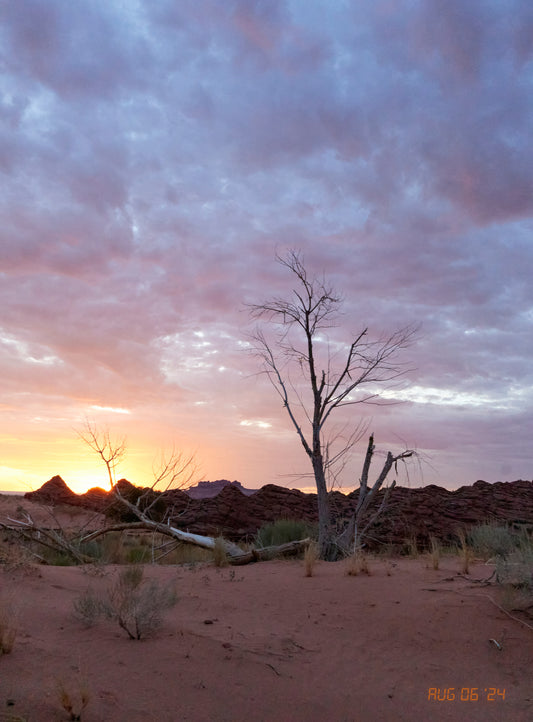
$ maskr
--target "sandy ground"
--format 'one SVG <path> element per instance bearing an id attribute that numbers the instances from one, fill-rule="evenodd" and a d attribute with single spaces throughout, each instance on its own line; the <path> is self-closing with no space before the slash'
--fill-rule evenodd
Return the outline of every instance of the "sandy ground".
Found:
<path id="1" fill-rule="evenodd" d="M 75 695 L 85 686 L 91 697 L 82 720 L 145 721 L 328 720 L 533 720 L 533 631 L 508 618 L 487 599 L 493 591 L 457 576 L 458 560 L 445 561 L 439 571 L 430 570 L 423 559 L 391 561 L 372 560 L 370 576 L 345 577 L 342 564 L 318 563 L 313 577 L 305 579 L 301 561 L 272 561 L 235 569 L 159 567 L 146 567 L 146 575 L 161 581 L 175 581 L 180 601 L 166 615 L 164 624 L 153 638 L 131 642 L 119 627 L 106 620 L 87 630 L 72 616 L 72 601 L 90 586 L 98 590 L 108 586 L 116 570 L 108 567 L 103 576 L 95 576 L 78 567 L 40 567 L 34 573 L 0 572 L 2 592 L 17 601 L 19 631 L 12 653 L 0 657 L 0 719 L 16 719 L 15 715 L 35 722 L 68 719 L 59 704 L 58 683 Z M 454 700 L 434 702 L 432 688 L 447 690 Z M 480 565 L 471 571 L 479 577 L 486 575 L 487 567 Z M 479 700 L 471 701 L 473 687 L 478 689 Z M 501 692 L 488 702 L 491 688 Z M 490 639 L 500 642 L 500 651 Z"/>
<path id="2" fill-rule="evenodd" d="M 62 504 L 54 507 L 50 507 L 27 500 L 20 496 L 0 494 L 0 521 L 9 523 L 9 517 L 26 521 L 28 515 L 35 524 L 50 527 L 60 527 L 66 530 L 73 528 L 78 530 L 86 527 L 90 529 L 97 528 L 103 524 L 105 518 L 100 514 L 69 505 Z"/>
<path id="3" fill-rule="evenodd" d="M 346 576 L 344 563 L 317 563 L 313 577 L 305 578 L 302 561 L 270 561 L 238 568 L 218 569 L 210 565 L 145 567 L 145 577 L 175 583 L 179 602 L 165 614 L 163 625 L 153 637 L 132 642 L 117 625 L 105 619 L 86 629 L 73 614 L 73 601 L 90 588 L 103 592 L 114 579 L 118 568 L 40 567 L 10 570 L 0 564 L 0 598 L 15 605 L 18 634 L 11 654 L 0 656 L 0 720 L 43 722 L 70 719 L 61 707 L 58 688 L 61 684 L 75 701 L 82 688 L 89 692 L 89 702 L 81 717 L 84 722 L 236 722 L 245 721 L 307 722 L 426 720 L 533 720 L 533 630 L 510 618 L 491 602 L 498 590 L 474 582 L 488 576 L 492 569 L 480 563 L 471 567 L 470 579 L 459 575 L 460 559 L 445 556 L 436 572 L 423 557 L 416 559 L 370 560 L 371 575 Z"/>

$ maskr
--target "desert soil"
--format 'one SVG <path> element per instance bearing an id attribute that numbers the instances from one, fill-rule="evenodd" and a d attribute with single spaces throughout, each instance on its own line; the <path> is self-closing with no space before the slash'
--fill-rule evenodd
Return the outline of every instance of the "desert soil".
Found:
<path id="1" fill-rule="evenodd" d="M 117 625 L 105 620 L 88 629 L 73 615 L 73 601 L 89 588 L 103 592 L 117 575 L 117 567 L 90 568 L 38 566 L 12 569 L 0 564 L 0 598 L 15 605 L 18 630 L 12 653 L 0 656 L 0 720 L 47 722 L 70 719 L 61 706 L 58 688 L 63 685 L 75 702 L 82 688 L 89 692 L 89 702 L 81 717 L 84 722 L 261 722 L 356 722 L 431 720 L 533 720 L 533 630 L 506 615 L 491 600 L 499 601 L 496 588 L 475 582 L 489 576 L 493 568 L 480 563 L 471 566 L 469 578 L 462 576 L 458 557 L 443 557 L 439 570 L 432 569 L 429 559 L 370 559 L 370 575 L 346 576 L 344 563 L 317 563 L 312 577 L 306 578 L 301 560 L 281 560 L 221 570 L 210 565 L 145 567 L 146 578 L 175 583 L 179 602 L 165 614 L 163 625 L 152 637 L 132 642 Z"/>

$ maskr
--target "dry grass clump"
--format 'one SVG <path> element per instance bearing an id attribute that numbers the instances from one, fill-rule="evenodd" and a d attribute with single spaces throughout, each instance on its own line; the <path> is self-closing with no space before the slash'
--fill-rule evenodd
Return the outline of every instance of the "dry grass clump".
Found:
<path id="1" fill-rule="evenodd" d="M 79 685 L 79 688 L 74 690 L 68 687 L 61 681 L 59 681 L 57 690 L 60 704 L 68 715 L 68 719 L 72 721 L 80 721 L 83 710 L 86 708 L 90 700 L 90 692 L 85 684 Z"/>
<path id="2" fill-rule="evenodd" d="M 413 558 L 418 558 L 419 554 L 418 546 L 416 536 L 411 536 L 413 537 L 406 538 L 404 542 L 404 548 L 406 556 Z"/>
<path id="3" fill-rule="evenodd" d="M 318 545 L 312 541 L 307 546 L 305 550 L 303 559 L 304 567 L 304 577 L 312 577 L 314 573 L 314 569 L 317 561 L 319 557 L 318 550 Z"/>
<path id="4" fill-rule="evenodd" d="M 0 599 L 0 656 L 9 654 L 12 652 L 17 634 L 17 618 L 14 605 L 10 600 L 4 599 Z"/>
<path id="5" fill-rule="evenodd" d="M 461 572 L 464 574 L 470 574 L 470 565 L 474 560 L 474 553 L 472 548 L 468 545 L 466 535 L 463 530 L 458 530 L 458 536 L 460 545 L 459 550 L 459 554 L 461 565 Z"/>
<path id="6" fill-rule="evenodd" d="M 441 555 L 442 551 L 441 546 L 439 541 L 436 537 L 432 536 L 430 538 L 430 556 L 433 570 L 438 570 L 439 568 Z"/>
<path id="7" fill-rule="evenodd" d="M 357 576 L 362 574 L 370 576 L 371 572 L 369 567 L 367 555 L 359 551 L 346 558 L 345 564 L 345 576 Z"/>
<path id="8" fill-rule="evenodd" d="M 161 556 L 157 559 L 157 563 L 177 565 L 175 564 L 195 564 L 212 561 L 213 555 L 211 551 L 192 544 L 182 543 L 175 544 L 174 542 L 168 542 L 168 553 L 163 549 Z"/>
<path id="9" fill-rule="evenodd" d="M 213 561 L 216 567 L 225 567 L 229 564 L 223 537 L 218 536 L 215 540 L 213 551 Z"/>
<path id="10" fill-rule="evenodd" d="M 74 601 L 74 613 L 86 626 L 92 626 L 102 616 L 114 621 L 126 632 L 129 638 L 139 640 L 143 637 L 156 631 L 162 623 L 162 615 L 165 610 L 175 605 L 177 600 L 174 585 L 162 587 L 154 581 L 144 580 L 144 569 L 140 566 L 132 566 L 121 571 L 113 584 L 109 587 L 105 596 L 99 596 L 91 589 Z"/>

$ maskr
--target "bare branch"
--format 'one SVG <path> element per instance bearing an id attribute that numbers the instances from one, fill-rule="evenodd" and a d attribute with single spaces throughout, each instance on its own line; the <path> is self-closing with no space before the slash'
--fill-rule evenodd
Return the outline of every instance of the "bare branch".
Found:
<path id="1" fill-rule="evenodd" d="M 413 341 L 417 328 L 409 326 L 376 340 L 369 339 L 366 325 L 343 348 L 342 358 L 338 350 L 333 355 L 327 330 L 337 326 L 342 306 L 342 298 L 325 279 L 309 275 L 300 252 L 292 250 L 284 257 L 277 256 L 276 260 L 291 273 L 296 285 L 288 298 L 277 297 L 249 307 L 253 319 L 271 324 L 277 333 L 273 342 L 268 341 L 261 326 L 254 333 L 254 352 L 261 360 L 263 369 L 279 396 L 311 462 L 317 490 L 319 513 L 319 544 L 322 558 L 335 557 L 334 527 L 328 497 L 327 480 L 335 482 L 344 467 L 351 449 L 360 436 L 356 433 L 349 435 L 347 443 L 333 451 L 332 438 L 326 431 L 335 412 L 343 407 L 364 403 L 381 403 L 378 386 L 396 383 L 406 372 L 405 366 L 398 362 L 398 354 Z M 361 514 L 379 489 L 397 458 L 407 458 L 407 454 L 387 457 L 381 474 L 369 492 L 368 487 L 368 473 L 374 449 L 372 436 L 362 475 Z M 296 371 L 302 383 L 295 385 Z"/>
<path id="2" fill-rule="evenodd" d="M 86 418 L 83 429 L 77 431 L 78 436 L 94 451 L 98 454 L 106 466 L 111 489 L 116 485 L 116 470 L 126 454 L 126 439 L 112 440 L 108 429 L 98 430 L 95 424 Z"/>

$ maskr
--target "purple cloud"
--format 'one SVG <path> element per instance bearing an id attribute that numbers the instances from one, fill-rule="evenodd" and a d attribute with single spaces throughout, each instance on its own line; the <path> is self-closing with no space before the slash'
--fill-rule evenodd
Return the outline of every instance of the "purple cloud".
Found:
<path id="1" fill-rule="evenodd" d="M 34 477 L 68 470 L 43 468 L 52 457 L 38 454 L 44 431 L 34 419 L 46 419 L 46 439 L 60 439 L 73 477 L 77 474 L 71 428 L 88 414 L 125 430 L 132 444 L 132 477 L 148 473 L 155 446 L 174 440 L 198 451 L 206 476 L 238 478 L 249 486 L 279 480 L 305 469 L 306 460 L 275 396 L 245 347 L 249 322 L 245 304 L 290 291 L 290 279 L 274 261 L 274 254 L 301 247 L 311 270 L 327 273 L 346 299 L 342 327 L 331 332 L 336 341 L 369 325 L 375 336 L 409 323 L 422 323 L 419 341 L 404 356 L 412 370 L 394 405 L 361 409 L 383 444 L 416 444 L 432 461 L 417 483 L 434 482 L 452 486 L 484 477 L 491 480 L 529 476 L 528 448 L 531 419 L 533 294 L 530 281 L 533 183 L 531 73 L 533 13 L 523 2 L 378 2 L 357 4 L 305 3 L 301 0 L 208 2 L 70 3 L 59 0 L 22 0 L 7 5 L 0 26 L 2 74 L 0 81 L 0 309 L 0 368 L 4 382 L 0 402 L 6 413 L 0 432 L 7 468 L 18 469 L 17 484 Z M 359 459 L 356 455 L 346 485 L 356 483 Z M 36 467 L 24 467 L 30 453 Z"/>

